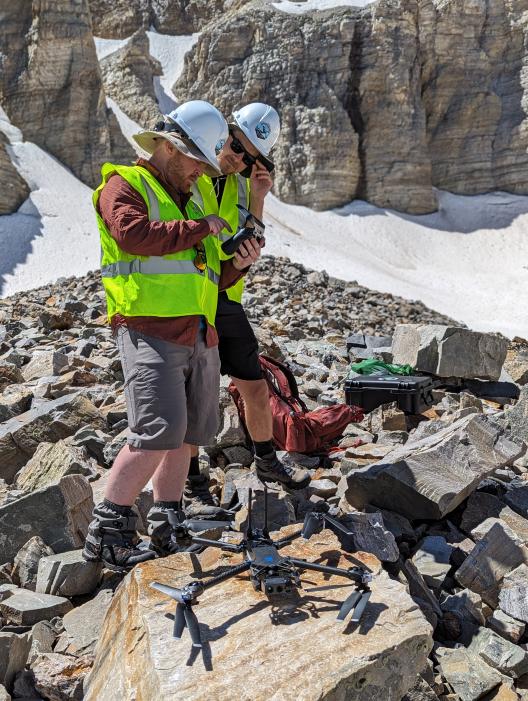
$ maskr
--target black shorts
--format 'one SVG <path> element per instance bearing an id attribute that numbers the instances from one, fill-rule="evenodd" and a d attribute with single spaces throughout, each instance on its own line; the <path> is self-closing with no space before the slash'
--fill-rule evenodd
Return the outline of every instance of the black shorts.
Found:
<path id="1" fill-rule="evenodd" d="M 258 358 L 258 342 L 241 304 L 230 300 L 224 291 L 219 295 L 216 319 L 216 327 L 219 337 L 219 350 L 221 365 L 221 373 L 239 379 L 252 381 L 262 379 L 263 376 Z"/>

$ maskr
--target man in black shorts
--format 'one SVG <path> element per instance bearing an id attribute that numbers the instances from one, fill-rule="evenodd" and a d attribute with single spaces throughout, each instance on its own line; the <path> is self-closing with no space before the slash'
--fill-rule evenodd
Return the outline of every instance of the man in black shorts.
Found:
<path id="1" fill-rule="evenodd" d="M 236 205 L 241 204 L 262 221 L 264 200 L 273 183 L 271 175 L 273 164 L 269 159 L 269 154 L 280 133 L 280 119 L 274 107 L 261 103 L 252 103 L 234 112 L 227 139 L 222 146 L 217 157 L 224 176 L 211 178 L 205 175 L 199 178 L 193 189 L 193 199 L 201 205 L 206 214 L 216 214 L 230 223 L 232 233 L 224 229 L 219 235 L 219 242 L 224 241 L 235 233 L 239 224 L 239 213 Z M 219 295 L 215 326 L 219 335 L 219 349 L 222 374 L 230 375 L 244 401 L 247 427 L 253 442 L 257 475 L 264 481 L 279 482 L 289 489 L 301 489 L 308 485 L 310 477 L 306 471 L 281 463 L 272 440 L 273 431 L 267 384 L 262 375 L 258 357 L 258 343 L 241 303 L 244 282 L 240 281 Z M 184 507 L 188 516 L 221 517 L 223 514 L 210 493 L 206 475 L 200 475 L 197 446 L 192 452 L 190 471 L 183 498 Z"/>

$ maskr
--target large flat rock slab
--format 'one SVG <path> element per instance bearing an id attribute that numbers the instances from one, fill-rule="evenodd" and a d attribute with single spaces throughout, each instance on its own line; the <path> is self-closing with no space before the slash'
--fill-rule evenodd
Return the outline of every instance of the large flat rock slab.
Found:
<path id="1" fill-rule="evenodd" d="M 395 511 L 411 519 L 439 519 L 452 511 L 473 492 L 481 481 L 496 469 L 510 464 L 524 452 L 523 444 L 511 441 L 504 429 L 483 415 L 471 414 L 460 419 L 443 429 L 420 440 L 410 439 L 405 445 L 396 447 L 383 460 L 352 472 L 347 477 L 348 486 L 345 496 L 349 503 L 360 510 L 369 504 Z"/>
<path id="2" fill-rule="evenodd" d="M 172 638 L 172 620 L 168 616 L 174 612 L 174 602 L 148 586 L 155 579 L 178 587 L 190 581 L 198 557 L 183 553 L 137 566 L 119 588 L 106 617 L 98 646 L 93 671 L 85 684 L 85 701 L 184 698 L 188 701 L 219 699 L 282 701 L 399 699 L 412 687 L 417 675 L 424 667 L 432 645 L 431 628 L 402 585 L 390 579 L 373 555 L 357 555 L 377 574 L 372 585 L 373 594 L 359 626 L 335 621 L 340 604 L 352 590 L 345 579 L 312 572 L 303 575 L 304 588 L 297 601 L 288 598 L 273 606 L 261 592 L 255 592 L 246 573 L 206 591 L 196 609 L 204 642 L 203 653 L 193 652 L 187 630 L 180 642 Z M 285 554 L 348 568 L 354 564 L 349 554 L 341 554 L 335 534 L 326 530 L 305 542 L 300 540 L 280 551 Z M 199 557 L 204 576 L 218 571 L 219 564 L 235 564 L 241 562 L 241 555 L 219 554 L 219 550 L 209 549 Z M 281 535 L 296 530 L 296 525 L 281 529 Z"/>

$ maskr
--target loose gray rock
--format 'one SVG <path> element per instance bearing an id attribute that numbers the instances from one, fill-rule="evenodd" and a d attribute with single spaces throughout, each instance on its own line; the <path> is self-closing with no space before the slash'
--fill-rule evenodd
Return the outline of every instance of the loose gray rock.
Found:
<path id="1" fill-rule="evenodd" d="M 450 685 L 459 696 L 462 701 L 475 701 L 495 687 L 501 682 L 501 676 L 497 671 L 485 663 L 478 655 L 469 653 L 464 649 L 445 650 L 440 659 L 440 667 L 443 675 Z"/>
<path id="2" fill-rule="evenodd" d="M 94 591 L 98 584 L 101 577 L 102 569 L 101 563 L 95 562 L 88 562 L 82 558 L 82 550 L 76 550 L 50 555 L 41 559 L 39 563 L 36 587 L 37 592 L 69 597 L 88 594 Z"/>
<path id="3" fill-rule="evenodd" d="M 482 539 L 477 543 L 455 575 L 456 578 L 461 585 L 480 594 L 484 600 L 493 608 L 497 608 L 503 579 L 506 575 L 523 563 L 528 563 L 528 550 L 508 526 L 501 522 L 496 522 Z M 508 613 L 513 614 L 501 606 Z"/>
<path id="4" fill-rule="evenodd" d="M 494 631 L 506 639 L 514 643 L 518 643 L 524 633 L 526 628 L 526 624 L 513 618 L 499 608 L 494 611 L 487 623 L 490 629 Z"/>
<path id="5" fill-rule="evenodd" d="M 44 442 L 39 445 L 34 455 L 19 472 L 16 477 L 15 487 L 25 492 L 29 492 L 44 488 L 52 484 L 59 482 L 62 477 L 73 474 L 80 474 L 89 479 L 93 479 L 98 475 L 95 462 L 90 458 L 86 449 L 82 447 L 76 447 L 60 439 L 55 443 Z"/>
<path id="6" fill-rule="evenodd" d="M 389 562 L 396 562 L 399 557 L 399 551 L 392 533 L 385 527 L 383 518 L 380 512 L 368 513 L 356 513 L 349 513 L 340 520 L 353 534 L 353 541 L 356 550 L 368 552 L 372 553 L 382 561 Z"/>
<path id="7" fill-rule="evenodd" d="M 502 637 L 488 628 L 480 628 L 478 632 L 474 637 L 468 649 L 469 652 L 478 654 L 487 664 L 506 675 L 515 679 L 522 676 L 528 672 L 528 653 L 520 647 Z"/>
<path id="8" fill-rule="evenodd" d="M 53 550 L 38 536 L 33 536 L 21 549 L 14 558 L 14 566 L 12 574 L 13 579 L 19 583 L 21 587 L 34 591 L 37 583 L 37 573 L 39 566 L 39 561 L 45 556 L 54 554 Z"/>
<path id="9" fill-rule="evenodd" d="M 83 701 L 83 683 L 85 678 L 90 670 L 91 659 L 83 657 L 79 658 L 53 653 L 45 653 L 38 656 L 32 667 L 35 680 L 35 687 L 42 696 L 50 701 Z"/>
<path id="10" fill-rule="evenodd" d="M 443 377 L 472 378 L 499 380 L 508 347 L 508 340 L 501 336 L 477 332 L 455 327 L 428 325 L 408 325 L 397 325 L 394 334 L 392 348 L 394 363 L 408 364 L 420 371 Z"/>
<path id="11" fill-rule="evenodd" d="M 58 399 L 44 402 L 37 407 L 0 425 L 0 476 L 10 483 L 16 473 L 35 453 L 40 443 L 45 441 L 54 443 L 61 439 L 74 434 L 82 426 L 88 424 L 100 429 L 104 428 L 104 421 L 97 408 L 85 397 L 77 395 L 68 395 Z"/>
<path id="12" fill-rule="evenodd" d="M 11 632 L 4 632 L 0 631 L 0 682 L 6 686 L 10 687 L 16 673 L 24 669 L 29 653 L 31 645 L 31 636 L 30 632 L 19 633 Z"/>
<path id="13" fill-rule="evenodd" d="M 21 589 L 14 593 L 11 597 L 0 603 L 0 611 L 5 618 L 17 625 L 30 626 L 42 620 L 50 620 L 56 616 L 63 616 L 65 613 L 73 608 L 71 603 L 67 598 L 38 593 Z"/>
<path id="14" fill-rule="evenodd" d="M 499 596 L 499 605 L 501 610 L 518 620 L 528 623 L 528 566 L 524 563 L 513 570 L 507 573 L 504 578 Z"/>
<path id="15" fill-rule="evenodd" d="M 446 576 L 451 568 L 450 559 L 452 554 L 453 548 L 442 536 L 427 536 L 420 544 L 412 559 L 417 569 L 424 578 L 426 583 L 435 590 L 439 589 L 443 583 Z"/>
<path id="16" fill-rule="evenodd" d="M 96 597 L 84 604 L 66 613 L 63 619 L 64 631 L 61 637 L 60 647 L 56 648 L 57 651 L 78 656 L 93 654 L 97 642 L 102 628 L 106 613 L 112 601 L 113 593 L 110 589 L 102 589 Z"/>
<path id="17" fill-rule="evenodd" d="M 93 507 L 92 491 L 89 483 L 80 475 L 69 475 L 61 479 L 59 483 L 27 495 L 0 507 L 0 561 L 12 560 L 29 538 L 38 535 L 56 552 L 62 552 L 83 546 Z"/>

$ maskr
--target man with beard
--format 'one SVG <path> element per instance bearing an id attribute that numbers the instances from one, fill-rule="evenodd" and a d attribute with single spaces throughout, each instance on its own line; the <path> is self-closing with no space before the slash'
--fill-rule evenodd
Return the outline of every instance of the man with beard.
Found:
<path id="1" fill-rule="evenodd" d="M 218 110 L 205 101 L 191 101 L 180 106 L 152 131 L 143 131 L 133 138 L 151 158 L 138 160 L 132 167 L 106 163 L 102 169 L 103 181 L 93 196 L 102 250 L 101 272 L 107 300 L 108 316 L 117 342 L 123 373 L 130 435 L 111 468 L 103 502 L 95 506 L 82 556 L 89 561 L 101 561 L 113 571 L 126 572 L 137 563 L 178 550 L 177 531 L 168 521 L 178 508 L 188 470 L 191 444 L 210 442 L 217 428 L 219 373 L 218 337 L 214 326 L 219 289 L 230 287 L 259 255 L 259 247 L 251 241 L 231 260 L 220 261 L 217 234 L 230 224 L 215 214 L 206 215 L 191 199 L 190 188 L 209 166 L 220 173 L 214 146 L 228 136 L 227 124 Z M 152 551 L 140 549 L 132 507 L 143 486 L 152 478 L 155 503 L 147 517 Z"/>

